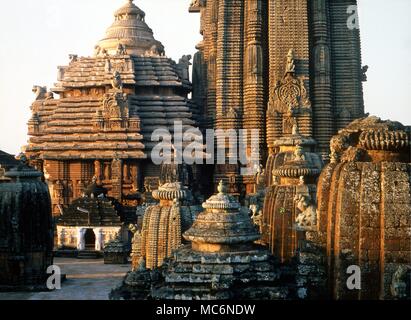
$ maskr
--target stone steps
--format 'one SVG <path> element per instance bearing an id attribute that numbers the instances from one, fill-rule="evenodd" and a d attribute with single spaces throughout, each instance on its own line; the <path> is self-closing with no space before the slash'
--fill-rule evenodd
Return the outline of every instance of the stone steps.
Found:
<path id="1" fill-rule="evenodd" d="M 100 252 L 96 251 L 88 250 L 84 250 L 86 251 L 79 251 L 78 256 L 77 254 L 77 259 L 98 259 L 102 257 L 102 254 Z"/>

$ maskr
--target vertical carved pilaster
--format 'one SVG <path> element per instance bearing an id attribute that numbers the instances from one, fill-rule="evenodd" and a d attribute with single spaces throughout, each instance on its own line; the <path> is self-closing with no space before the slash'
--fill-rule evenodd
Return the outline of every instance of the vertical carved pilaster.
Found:
<path id="1" fill-rule="evenodd" d="M 245 67 L 244 74 L 244 105 L 243 128 L 249 130 L 258 129 L 260 132 L 259 142 L 260 160 L 263 160 L 262 153 L 265 148 L 265 106 L 266 104 L 264 90 L 264 50 L 262 45 L 263 29 L 263 0 L 247 0 L 245 3 L 245 44 L 244 63 Z M 247 139 L 248 149 L 251 145 L 251 135 Z M 249 157 L 252 151 L 249 148 L 248 155 Z"/>
<path id="2" fill-rule="evenodd" d="M 213 128 L 216 118 L 216 79 L 217 65 L 216 61 L 217 57 L 217 48 L 218 28 L 218 24 L 219 0 L 213 0 L 207 1 L 206 10 L 206 28 L 204 31 L 204 40 L 206 45 L 205 58 L 207 62 L 208 66 L 207 71 L 208 76 L 207 83 L 208 92 L 207 95 L 207 128 Z"/>
<path id="3" fill-rule="evenodd" d="M 122 170 L 123 166 L 123 161 L 119 159 L 114 159 L 111 164 L 112 177 L 111 181 L 112 187 L 111 192 L 113 197 L 121 201 L 122 197 L 122 186 L 123 174 Z"/>
<path id="4" fill-rule="evenodd" d="M 244 53 L 244 0 L 220 0 L 219 5 L 217 53 L 216 112 L 217 116 L 215 125 L 217 129 L 232 129 L 239 130 L 242 126 L 243 102 L 243 75 Z M 217 167 L 216 174 L 216 180 L 224 179 L 230 181 L 230 189 L 233 194 L 239 192 L 238 185 L 239 166 L 231 164 Z"/>
<path id="5" fill-rule="evenodd" d="M 141 185 L 142 178 L 141 171 L 141 167 L 140 163 L 133 163 L 131 166 L 131 179 L 132 187 L 133 191 L 142 191 L 142 183 Z"/>
<path id="6" fill-rule="evenodd" d="M 332 108 L 332 88 L 331 65 L 330 38 L 329 39 L 328 0 L 312 0 L 311 3 L 311 44 L 312 48 L 311 55 L 312 92 L 313 114 L 313 123 L 314 135 L 318 143 L 318 150 L 326 160 L 329 154 L 329 143 L 334 132 L 334 128 Z"/>
<path id="7" fill-rule="evenodd" d="M 275 100 L 275 89 L 284 76 L 286 69 L 287 56 L 291 48 L 294 52 L 295 72 L 295 77 L 299 79 L 304 79 L 304 85 L 307 91 L 307 95 L 310 96 L 309 59 L 309 40 L 308 17 L 308 9 L 306 0 L 269 0 L 269 59 L 270 63 L 269 78 L 269 84 L 270 100 Z M 267 115 L 267 142 L 269 150 L 274 150 L 274 142 L 282 136 L 283 131 L 278 129 L 278 125 L 283 122 L 283 116 L 272 112 Z M 298 125 L 306 125 L 306 128 L 300 127 L 300 131 L 305 134 L 311 132 L 310 121 L 304 120 Z"/>
<path id="8" fill-rule="evenodd" d="M 96 182 L 99 186 L 102 182 L 103 176 L 103 165 L 101 161 L 97 160 L 95 160 L 94 163 L 94 175 L 96 179 Z"/>
<path id="9" fill-rule="evenodd" d="M 198 107 L 200 112 L 200 117 L 199 121 L 200 123 L 200 127 L 203 128 L 207 125 L 205 120 L 207 116 L 206 112 L 207 108 L 206 109 L 207 77 L 207 65 L 205 61 L 204 50 L 204 43 L 202 40 L 196 47 L 198 50 L 194 57 L 193 61 L 192 84 L 193 87 L 192 92 L 192 98 Z"/>
<path id="10" fill-rule="evenodd" d="M 359 29 L 353 28 L 348 28 L 347 21 L 350 16 L 347 12 L 348 7 L 357 5 L 357 0 L 343 0 L 339 1 L 328 1 L 329 7 L 331 42 L 334 100 L 334 118 L 346 118 L 346 114 L 351 117 L 344 122 L 338 121 L 336 129 L 338 130 L 347 125 L 351 121 L 364 115 L 364 107 L 362 82 L 363 76 L 362 71 L 360 34 Z M 348 113 L 343 110 L 348 109 Z"/>

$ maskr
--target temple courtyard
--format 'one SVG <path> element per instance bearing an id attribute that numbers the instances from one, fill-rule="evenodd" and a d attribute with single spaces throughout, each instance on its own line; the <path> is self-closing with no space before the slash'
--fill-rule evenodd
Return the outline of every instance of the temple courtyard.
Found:
<path id="1" fill-rule="evenodd" d="M 66 274 L 66 280 L 62 282 L 61 289 L 49 292 L 28 292 L 0 293 L 0 300 L 108 300 L 108 295 L 113 288 L 120 284 L 125 275 L 130 269 L 130 265 L 105 265 L 103 259 L 83 260 L 71 258 L 54 258 L 54 264 L 60 267 L 63 274 Z"/>

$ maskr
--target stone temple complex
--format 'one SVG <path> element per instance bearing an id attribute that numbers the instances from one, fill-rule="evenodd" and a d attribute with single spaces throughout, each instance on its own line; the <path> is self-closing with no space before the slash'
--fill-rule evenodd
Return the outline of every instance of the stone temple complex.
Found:
<path id="1" fill-rule="evenodd" d="M 267 163 L 269 177 L 279 149 L 277 140 L 292 133 L 293 126 L 297 124 L 302 135 L 316 140 L 316 151 L 327 161 L 329 154 L 329 144 L 333 135 L 353 120 L 364 115 L 362 82 L 365 78 L 361 60 L 359 28 L 347 26 L 349 6 L 358 4 L 356 0 L 321 0 L 317 1 L 297 0 L 196 0 L 191 3 L 190 12 L 200 13 L 202 41 L 197 45 L 198 51 L 194 57 L 193 74 L 193 98 L 200 108 L 204 126 L 226 129 L 259 129 L 260 160 Z M 248 193 L 252 190 L 253 178 L 240 175 L 240 165 L 229 165 L 217 166 L 214 174 L 215 182 L 223 178 L 230 182 L 230 190 L 235 193 Z"/>
<path id="2" fill-rule="evenodd" d="M 43 86 L 34 86 L 35 100 L 31 106 L 32 116 L 28 124 L 29 140 L 24 152 L 31 167 L 21 164 L 7 154 L 0 152 L 0 269 L 0 287 L 35 286 L 43 279 L 45 265 L 51 264 L 52 232 L 54 227 L 54 250 L 104 251 L 105 263 L 123 263 L 131 259 L 130 270 L 119 287 L 112 289 L 111 299 L 211 300 L 216 299 L 319 299 L 388 300 L 411 299 L 411 129 L 405 125 L 365 114 L 363 87 L 368 67 L 362 65 L 358 18 L 351 9 L 358 4 L 355 0 L 192 0 L 188 12 L 199 13 L 202 39 L 194 56 L 184 55 L 177 63 L 166 56 L 164 47 L 146 23 L 145 13 L 130 0 L 115 12 L 115 19 L 91 57 L 70 56 L 69 64 L 58 68 L 57 84 L 49 91 Z M 163 141 L 172 151 L 172 162 L 154 163 L 151 151 L 159 145 L 151 135 L 158 129 L 165 129 L 175 138 L 174 124 L 181 123 L 184 130 L 196 128 L 203 134 L 209 129 L 219 129 L 212 140 L 218 141 L 225 131 L 248 130 L 246 137 L 236 136 L 236 147 L 244 146 L 249 165 L 238 159 L 224 163 L 179 163 L 175 141 Z M 361 270 L 360 283 L 353 289 L 348 287 L 348 279 L 354 270 Z M 28 202 L 36 203 L 36 212 L 32 214 Z M 202 160 L 211 158 L 202 148 Z M 225 146 L 228 156 L 234 152 Z"/>
<path id="3" fill-rule="evenodd" d="M 179 64 L 166 57 L 162 44 L 154 38 L 152 31 L 145 22 L 145 13 L 130 1 L 115 13 L 115 21 L 108 29 L 104 39 L 97 43 L 93 57 L 80 57 L 71 54 L 69 65 L 58 68 L 57 84 L 48 93 L 45 87 L 34 86 L 36 98 L 32 106 L 32 117 L 28 124 L 30 140 L 25 152 L 32 163 L 38 169 L 44 172 L 51 191 L 54 215 L 58 215 L 74 200 L 82 196 L 85 189 L 96 176 L 97 183 L 108 190 L 108 195 L 116 199 L 125 207 L 133 208 L 138 204 L 139 196 L 146 184 L 158 186 L 159 166 L 155 166 L 150 159 L 150 152 L 155 143 L 151 141 L 151 134 L 156 129 L 163 128 L 173 132 L 174 121 L 181 121 L 184 127 L 195 125 L 198 115 L 195 105 L 186 98 L 191 89 L 188 70 L 190 63 L 188 57 L 183 57 Z"/>

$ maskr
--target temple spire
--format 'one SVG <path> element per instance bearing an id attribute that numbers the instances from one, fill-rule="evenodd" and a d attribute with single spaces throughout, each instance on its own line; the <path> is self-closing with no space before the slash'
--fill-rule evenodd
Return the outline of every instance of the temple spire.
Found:
<path id="1" fill-rule="evenodd" d="M 153 32 L 145 21 L 145 12 L 135 5 L 133 0 L 128 0 L 126 4 L 114 12 L 115 19 L 112 25 L 107 29 L 105 37 L 100 41 L 96 47 L 96 55 L 103 55 L 107 54 L 112 55 L 116 54 L 120 43 L 127 53 L 126 54 L 143 56 L 152 55 L 164 55 L 164 48 L 162 44 L 154 38 Z"/>

